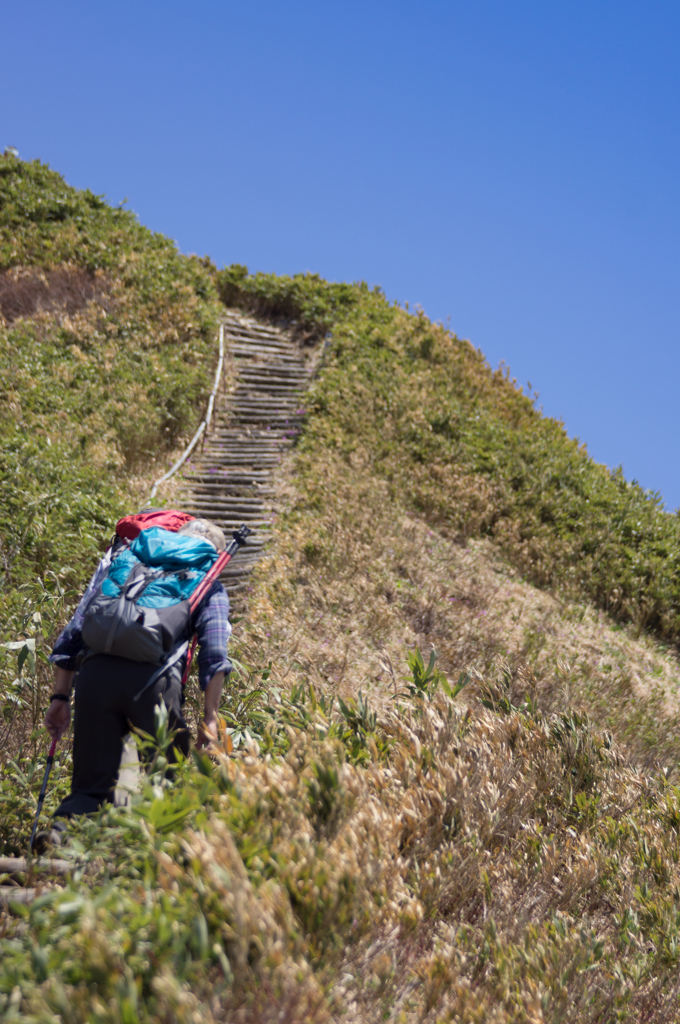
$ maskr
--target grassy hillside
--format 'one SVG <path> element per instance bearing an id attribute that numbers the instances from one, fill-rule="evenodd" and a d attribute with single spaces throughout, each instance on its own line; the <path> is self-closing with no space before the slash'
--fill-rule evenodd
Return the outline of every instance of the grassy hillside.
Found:
<path id="1" fill-rule="evenodd" d="M 505 373 L 491 371 L 481 353 L 439 326 L 388 303 L 378 288 L 329 284 L 309 275 L 281 279 L 232 266 L 219 275 L 223 300 L 290 324 L 303 342 L 325 337 L 322 370 L 308 401 L 308 417 L 297 450 L 286 514 L 279 521 L 275 559 L 252 598 L 249 628 L 256 643 L 250 660 L 284 665 L 280 679 L 300 668 L 315 685 L 346 688 L 348 695 L 370 685 L 382 700 L 394 665 L 403 666 L 407 650 L 417 644 L 436 648 L 443 670 L 452 676 L 470 670 L 500 678 L 521 703 L 527 693 L 540 693 L 545 712 L 563 709 L 565 701 L 582 706 L 638 758 L 675 761 L 677 754 L 677 633 L 680 520 L 660 510 L 658 498 L 590 459 L 556 421 L 545 418 Z M 544 588 L 541 599 L 529 584 Z"/>
<path id="2" fill-rule="evenodd" d="M 678 1006 L 677 836 L 680 790 L 626 765 L 612 743 L 572 712 L 548 721 L 533 713 L 467 710 L 431 685 L 376 721 L 359 707 L 333 707 L 296 693 L 278 705 L 243 755 L 201 759 L 170 790 L 150 785 L 132 813 L 112 812 L 79 826 L 75 847 L 91 865 L 91 874 L 78 873 L 65 893 L 47 893 L 7 925 L 0 963 L 0 1004 L 7 1020 L 130 1021 L 443 1021 L 476 1022 L 675 1020 Z"/>
<path id="3" fill-rule="evenodd" d="M 322 452 L 347 467 L 344 476 L 360 467 L 386 481 L 391 501 L 413 510 L 452 538 L 490 537 L 528 578 L 542 586 L 557 586 L 593 601 L 617 619 L 654 632 L 675 644 L 680 637 L 680 520 L 661 511 L 660 499 L 589 459 L 586 450 L 568 437 L 560 424 L 541 415 L 506 373 L 490 370 L 481 352 L 420 314 L 415 316 L 387 302 L 379 290 L 370 291 L 364 286 L 332 285 L 310 275 L 289 279 L 245 272 L 245 268 L 233 267 L 223 271 L 220 280 L 224 300 L 294 324 L 303 338 L 332 333 L 322 376 L 317 385 L 301 450 L 305 468 Z"/>
<path id="4" fill-rule="evenodd" d="M 558 1022 L 671 1021 L 679 1018 L 680 788 L 678 777 L 678 519 L 661 512 L 658 501 L 597 464 L 468 343 L 362 285 L 329 284 L 311 275 L 282 279 L 231 266 L 218 274 L 89 194 L 72 191 L 49 169 L 2 158 L 5 272 L 0 287 L 8 365 L 16 375 L 3 423 L 3 449 L 26 494 L 0 492 L 0 534 L 8 557 L 5 581 L 6 639 L 54 631 L 68 609 L 68 591 L 81 585 L 114 518 L 168 446 L 192 423 L 210 375 L 216 300 L 287 325 L 303 343 L 323 346 L 299 444 L 281 469 L 273 551 L 255 575 L 233 648 L 244 667 L 225 693 L 222 749 L 184 764 L 173 785 L 163 779 L 165 727 L 160 721 L 153 774 L 130 811 L 106 811 L 74 826 L 70 854 L 86 862 L 61 889 L 0 918 L 0 1014 L 9 1021 L 194 1022 Z M 36 751 L 41 700 L 29 654 L 15 682 L 16 654 L 7 651 L 1 692 L 6 732 L 0 783 L 0 855 L 21 852 L 44 765 Z M 69 754 L 63 744 L 46 811 L 68 786 Z M 35 476 L 56 495 L 31 515 Z M 48 429 L 53 409 L 62 413 L 59 432 Z"/>
<path id="5" fill-rule="evenodd" d="M 138 508 L 151 473 L 166 465 L 165 454 L 195 425 L 209 388 L 216 358 L 216 293 L 210 268 L 198 259 L 181 256 L 171 241 L 142 227 L 131 212 L 108 206 L 101 197 L 69 187 L 58 174 L 39 162 L 27 163 L 8 155 L 0 156 L 0 616 L 5 642 L 36 633 L 36 615 L 49 635 L 92 567 L 118 516 Z M 5 683 L 11 683 L 14 667 L 5 660 Z"/>

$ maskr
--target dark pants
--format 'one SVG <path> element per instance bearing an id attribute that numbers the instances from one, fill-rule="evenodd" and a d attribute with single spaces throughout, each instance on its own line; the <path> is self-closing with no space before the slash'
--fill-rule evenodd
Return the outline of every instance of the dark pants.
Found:
<path id="1" fill-rule="evenodd" d="M 71 794 L 64 799 L 55 813 L 55 817 L 95 812 L 105 802 L 112 801 L 121 761 L 124 737 L 134 727 L 152 735 L 155 731 L 154 709 L 162 700 L 169 713 L 168 724 L 171 729 L 179 731 L 174 742 L 175 748 L 187 755 L 189 751 L 189 735 L 181 710 L 181 679 L 170 670 L 167 677 L 161 677 L 135 702 L 134 697 L 142 690 L 153 673 L 156 666 L 107 655 L 95 655 L 85 661 L 75 680 L 73 770 Z M 171 761 L 174 753 L 172 747 L 168 753 Z"/>

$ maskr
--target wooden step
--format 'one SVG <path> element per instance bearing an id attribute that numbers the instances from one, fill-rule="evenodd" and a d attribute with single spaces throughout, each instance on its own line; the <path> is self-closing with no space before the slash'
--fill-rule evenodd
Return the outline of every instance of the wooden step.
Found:
<path id="1" fill-rule="evenodd" d="M 244 522 L 256 531 L 236 558 L 226 566 L 222 579 L 229 593 L 237 602 L 242 601 L 248 576 L 260 558 L 270 540 L 276 492 L 273 476 L 298 429 L 304 413 L 304 396 L 312 378 L 302 351 L 285 331 L 228 310 L 224 317 L 227 354 L 232 358 L 236 374 L 235 386 L 215 416 L 210 433 L 182 477 L 188 494 L 182 507 L 216 523 L 229 535 Z"/>
<path id="2" fill-rule="evenodd" d="M 251 377 L 271 376 L 291 383 L 291 386 L 299 384 L 303 386 L 307 384 L 310 378 L 309 370 L 298 368 L 287 363 L 278 364 L 270 361 L 266 363 L 253 363 L 247 359 L 243 361 L 237 361 L 239 375 L 243 374 L 243 379 L 247 380 Z"/>
<path id="3" fill-rule="evenodd" d="M 238 344 L 230 347 L 230 350 L 233 355 L 251 359 L 267 354 L 267 350 L 261 347 L 251 346 L 247 347 L 241 344 Z M 283 351 L 278 351 L 277 354 L 281 361 L 285 363 L 293 364 L 297 364 L 297 357 L 293 354 L 289 354 Z"/>

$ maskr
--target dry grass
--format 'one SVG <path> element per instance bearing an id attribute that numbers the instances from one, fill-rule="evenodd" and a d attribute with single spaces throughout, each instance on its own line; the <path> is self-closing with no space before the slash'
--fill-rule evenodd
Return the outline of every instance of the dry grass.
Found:
<path id="1" fill-rule="evenodd" d="M 261 742 L 234 756 L 218 750 L 212 775 L 186 779 L 182 789 L 164 793 L 169 815 L 198 799 L 203 821 L 172 837 L 163 826 L 163 791 L 152 793 L 140 812 L 144 826 L 127 836 L 125 818 L 107 819 L 93 851 L 100 878 L 83 879 L 18 925 L 7 919 L 0 996 L 8 978 L 21 979 L 12 991 L 17 1010 L 31 1020 L 66 1013 L 73 1024 L 91 1020 L 122 1021 L 130 991 L 144 991 L 144 1021 L 315 1022 L 504 1022 L 675 1021 L 680 940 L 674 904 L 680 880 L 677 852 L 678 790 L 628 764 L 606 737 L 574 718 L 496 714 L 439 698 L 384 712 L 367 742 L 368 759 L 353 764 L 337 731 L 319 706 L 306 726 L 285 706 Z M 283 757 L 268 752 L 276 736 L 287 735 Z M 105 884 L 110 870 L 119 873 L 115 887 Z M 52 971 L 39 973 L 48 950 Z"/>
<path id="2" fill-rule="evenodd" d="M 100 308 L 107 309 L 111 285 L 109 278 L 102 272 L 89 272 L 76 265 L 66 265 L 50 269 L 27 267 L 15 267 L 0 272 L 0 314 L 9 325 L 21 318 L 33 318 L 44 313 L 71 316 L 94 301 Z"/>
<path id="3" fill-rule="evenodd" d="M 387 485 L 360 470 L 329 458 L 315 463 L 315 483 L 323 507 L 310 507 L 309 482 L 295 488 L 289 462 L 280 476 L 280 514 L 273 524 L 276 541 L 269 559 L 260 567 L 250 592 L 248 616 L 236 631 L 246 659 L 257 665 L 272 662 L 273 678 L 282 686 L 304 677 L 325 692 L 355 697 L 360 689 L 383 708 L 405 681 L 405 654 L 416 647 L 436 650 L 439 667 L 454 681 L 461 672 L 470 672 L 475 680 L 494 684 L 501 677 L 513 704 L 534 698 L 546 713 L 568 708 L 584 708 L 638 758 L 676 759 L 680 666 L 675 652 L 649 637 L 624 628 L 593 607 L 539 589 L 524 581 L 490 541 L 455 542 L 391 502 Z"/>

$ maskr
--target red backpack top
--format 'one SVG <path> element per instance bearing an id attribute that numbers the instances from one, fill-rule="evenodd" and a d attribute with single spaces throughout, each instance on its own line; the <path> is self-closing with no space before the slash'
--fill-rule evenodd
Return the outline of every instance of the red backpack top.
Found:
<path id="1" fill-rule="evenodd" d="M 184 525 L 195 518 L 190 514 L 176 510 L 154 509 L 125 517 L 117 522 L 115 532 L 118 537 L 133 540 L 144 530 L 151 527 L 160 527 L 173 532 L 177 532 Z"/>

